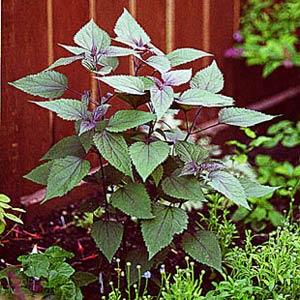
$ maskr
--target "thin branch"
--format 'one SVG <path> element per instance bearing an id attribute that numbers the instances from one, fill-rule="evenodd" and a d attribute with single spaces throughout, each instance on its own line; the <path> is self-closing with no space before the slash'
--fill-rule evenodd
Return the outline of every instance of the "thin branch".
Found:
<path id="1" fill-rule="evenodd" d="M 195 127 L 201 112 L 202 108 L 202 107 L 203 106 L 199 107 L 195 115 L 194 119 L 190 128 L 188 131 L 188 132 L 184 140 L 185 141 L 187 141 L 189 137 L 192 133 L 192 132 Z"/>
<path id="2" fill-rule="evenodd" d="M 159 121 L 161 122 L 167 126 L 170 130 L 173 130 L 171 126 L 169 124 L 162 120 Z"/>
<path id="3" fill-rule="evenodd" d="M 186 131 L 189 132 L 188 120 L 187 116 L 187 112 L 184 110 L 185 121 Z"/>
<path id="4" fill-rule="evenodd" d="M 192 132 L 191 135 L 195 134 L 200 133 L 211 128 L 221 125 L 223 125 L 223 123 L 219 123 L 219 122 L 215 124 L 214 124 L 202 129 Z"/>
<path id="5" fill-rule="evenodd" d="M 78 91 L 73 89 L 72 89 L 68 87 L 66 87 L 67 90 L 75 94 L 80 96 L 81 98 L 82 95 L 83 94 Z"/>

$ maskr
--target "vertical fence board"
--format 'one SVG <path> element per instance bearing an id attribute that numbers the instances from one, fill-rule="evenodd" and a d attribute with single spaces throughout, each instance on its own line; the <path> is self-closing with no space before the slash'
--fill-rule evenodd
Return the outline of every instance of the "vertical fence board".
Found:
<path id="1" fill-rule="evenodd" d="M 166 33 L 165 29 L 166 9 L 165 10 L 166 5 L 166 1 L 164 0 L 149 1 L 145 0 L 138 0 L 136 10 L 136 17 L 139 22 L 150 37 L 153 44 L 163 51 L 167 50 L 166 49 Z"/>
<path id="2" fill-rule="evenodd" d="M 225 92 L 231 96 L 233 92 L 233 70 L 232 65 L 230 61 L 224 57 L 224 53 L 226 49 L 232 47 L 232 36 L 234 28 L 235 20 L 235 8 L 234 1 L 230 0 L 211 0 L 210 3 L 210 25 L 211 47 L 211 51 L 215 56 L 218 63 L 224 74 L 225 82 Z"/>
<path id="3" fill-rule="evenodd" d="M 114 28 L 116 22 L 123 12 L 124 7 L 129 11 L 129 0 L 114 0 L 108 1 L 96 0 L 96 16 L 97 24 L 104 30 L 113 38 L 115 37 Z M 128 74 L 129 70 L 129 61 L 128 57 L 120 57 L 119 60 L 119 65 L 115 72 L 117 74 Z M 118 109 L 127 107 L 123 101 L 116 99 L 112 99 L 110 103 L 111 107 L 108 113 L 110 115 Z M 113 90 L 106 85 L 101 82 L 101 90 L 102 96 L 109 91 Z M 119 43 L 118 46 L 125 47 L 127 46 Z M 111 42 L 114 44 L 116 42 Z"/>
<path id="4" fill-rule="evenodd" d="M 211 49 L 210 12 L 210 0 L 197 1 L 197 0 L 184 1 L 176 0 L 175 5 L 175 48 L 179 48 L 190 47 L 213 53 L 213 49 Z M 211 62 L 211 58 L 203 58 L 181 66 L 187 68 L 193 68 L 194 73 L 206 66 Z M 200 120 L 201 122 L 205 122 L 215 116 L 216 112 L 212 109 L 206 109 L 201 113 Z M 189 112 L 189 118 L 192 118 L 193 112 Z"/>
<path id="5" fill-rule="evenodd" d="M 53 0 L 53 33 L 54 55 L 55 60 L 61 57 L 71 56 L 73 55 L 58 45 L 58 43 L 69 45 L 74 45 L 73 36 L 84 24 L 88 22 L 90 17 L 89 10 L 89 0 L 71 0 L 69 1 Z M 90 89 L 89 72 L 80 66 L 80 60 L 70 65 L 56 69 L 67 76 L 69 81 L 69 85 L 71 88 L 80 92 Z M 55 116 L 54 121 L 54 140 L 56 142 L 65 136 L 74 134 L 74 123 L 72 122 L 65 121 Z M 78 96 L 71 92 L 67 91 L 63 97 L 68 98 L 78 99 Z"/>
<path id="6" fill-rule="evenodd" d="M 16 198 L 22 194 L 31 192 L 38 187 L 21 177 L 38 164 L 39 159 L 45 152 L 48 148 L 51 142 L 51 133 L 49 130 L 49 113 L 26 101 L 35 99 L 34 97 L 25 94 L 8 85 L 7 82 L 15 80 L 28 74 L 38 72 L 47 66 L 47 32 L 46 1 L 32 0 L 28 7 L 28 1 L 22 0 L 7 0 L 2 2 L 2 76 L 2 118 L 0 138 L 1 138 L 1 167 L 0 192 L 4 192 Z"/>
<path id="7" fill-rule="evenodd" d="M 125 8 L 129 9 L 129 0 L 114 0 L 108 1 L 96 0 L 96 16 L 97 24 L 111 36 L 112 38 L 116 36 L 113 30 L 116 22 L 119 17 L 123 12 L 124 7 Z M 124 57 L 119 59 L 120 61 L 120 65 L 116 71 L 118 74 L 127 73 L 129 69 L 128 58 Z M 124 45 L 119 45 L 122 46 Z"/>

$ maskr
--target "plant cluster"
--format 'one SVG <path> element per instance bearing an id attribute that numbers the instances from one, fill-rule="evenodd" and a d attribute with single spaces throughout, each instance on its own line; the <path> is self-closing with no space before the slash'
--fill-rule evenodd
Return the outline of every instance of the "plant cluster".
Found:
<path id="1" fill-rule="evenodd" d="M 252 241 L 252 237 L 249 230 L 246 234 L 246 240 L 243 248 L 236 247 L 228 252 L 225 256 L 225 262 L 229 267 L 227 274 L 223 274 L 223 280 L 213 283 L 214 287 L 210 291 L 205 294 L 202 289 L 205 272 L 201 272 L 198 277 L 195 275 L 194 264 L 186 257 L 187 267 L 183 269 L 176 267 L 176 272 L 174 275 L 166 273 L 164 265 L 161 265 L 160 272 L 160 281 L 154 279 L 159 285 L 159 292 L 157 296 L 152 296 L 148 290 L 147 285 L 148 281 L 152 279 L 152 274 L 148 271 L 144 273 L 139 273 L 139 278 L 138 283 L 132 285 L 132 290 L 131 294 L 127 290 L 123 292 L 122 288 L 111 283 L 111 291 L 107 297 L 103 296 L 103 299 L 113 300 L 130 299 L 138 299 L 201 300 L 225 300 L 229 299 L 233 300 L 278 299 L 298 299 L 300 291 L 300 276 L 299 265 L 300 243 L 299 226 L 285 223 L 283 227 L 279 227 L 276 232 L 271 233 L 270 240 L 259 246 L 255 246 Z M 130 276 L 125 275 L 125 280 L 130 282 L 126 286 L 131 286 L 130 280 Z M 131 271 L 127 264 L 126 274 Z M 145 281 L 144 285 L 140 284 L 142 279 Z"/>
<path id="2" fill-rule="evenodd" d="M 237 43 L 235 47 L 227 50 L 225 55 L 229 57 L 241 57 L 246 59 L 248 65 L 264 65 L 263 74 L 264 77 L 268 76 L 277 68 L 282 65 L 288 68 L 295 66 L 300 66 L 299 41 L 300 15 L 300 4 L 298 0 L 273 1 L 274 0 L 247 0 L 243 9 L 243 13 L 240 24 L 240 31 L 234 34 L 234 38 Z"/>
<path id="3" fill-rule="evenodd" d="M 244 172 L 248 165 L 248 157 L 250 152 L 261 147 L 269 149 L 273 148 L 280 144 L 288 149 L 298 146 L 300 142 L 299 125 L 287 120 L 283 120 L 270 126 L 267 130 L 267 135 L 257 136 L 255 132 L 248 128 L 243 129 L 246 135 L 250 139 L 249 143 L 242 143 L 236 140 L 227 141 L 227 144 L 235 147 L 234 154 L 231 158 L 240 168 L 244 167 Z M 271 156 L 264 154 L 257 154 L 255 157 L 256 170 L 246 169 L 250 174 L 254 172 L 253 176 L 256 176 L 260 184 L 267 184 L 274 187 L 278 187 L 274 194 L 278 198 L 287 198 L 290 202 L 290 206 L 292 206 L 294 201 L 294 197 L 300 186 L 300 165 L 293 166 L 290 162 L 286 161 L 281 162 L 274 160 Z M 253 197 L 248 200 L 253 206 L 253 210 L 250 211 L 240 207 L 236 210 L 232 217 L 233 221 L 239 221 L 243 220 L 246 224 L 250 223 L 252 228 L 257 231 L 263 230 L 269 221 L 275 227 L 282 225 L 284 218 L 283 214 L 277 211 L 270 202 L 274 193 L 270 194 L 258 197 Z M 290 214 L 293 207 L 290 207 Z"/>
<path id="4" fill-rule="evenodd" d="M 50 246 L 45 252 L 41 253 L 34 251 L 31 254 L 19 256 L 17 260 L 21 262 L 21 268 L 15 267 L 8 267 L 0 272 L 0 280 L 5 280 L 7 288 L 2 288 L 1 293 L 9 295 L 12 294 L 16 295 L 16 290 L 19 289 L 19 293 L 23 295 L 27 294 L 30 295 L 31 291 L 26 288 L 30 286 L 31 281 L 32 290 L 37 289 L 36 286 L 41 286 L 44 297 L 56 297 L 53 299 L 66 300 L 79 300 L 83 298 L 80 288 L 89 284 L 95 281 L 96 277 L 90 273 L 82 272 L 75 272 L 75 269 L 65 260 L 70 259 L 75 255 L 57 246 Z M 12 279 L 14 276 L 19 279 L 17 287 Z"/>
<path id="5" fill-rule="evenodd" d="M 0 236 L 4 231 L 5 229 L 7 224 L 7 220 L 10 220 L 14 222 L 19 224 L 23 224 L 22 220 L 17 216 L 13 214 L 8 212 L 10 210 L 22 213 L 26 212 L 23 209 L 19 208 L 15 208 L 13 207 L 9 204 L 11 201 L 9 197 L 3 194 L 0 194 Z"/>
<path id="6" fill-rule="evenodd" d="M 251 242 L 250 232 L 247 234 L 244 248 L 235 248 L 226 255 L 225 260 L 232 270 L 229 275 L 235 283 L 238 280 L 242 281 L 246 279 L 248 283 L 249 292 L 243 295 L 245 298 L 227 298 L 230 299 L 296 299 L 300 296 L 300 273 L 299 269 L 300 249 L 300 229 L 298 225 L 285 224 L 282 228 L 280 227 L 273 233 L 268 241 L 262 245 L 254 246 Z M 229 289 L 226 293 L 230 293 Z"/>
<path id="7" fill-rule="evenodd" d="M 235 177 L 222 161 L 214 159 L 207 148 L 191 137 L 203 130 L 197 129 L 197 121 L 203 108 L 219 108 L 218 123 L 236 126 L 249 127 L 274 118 L 273 116 L 247 109 L 234 107 L 234 99 L 220 94 L 224 84 L 223 76 L 215 61 L 203 70 L 197 71 L 193 76 L 192 69 L 178 69 L 179 66 L 212 54 L 190 48 L 181 48 L 165 54 L 152 44 L 149 36 L 129 13 L 126 8 L 114 26 L 116 36 L 113 40 L 128 47 L 112 45 L 110 36 L 91 20 L 74 35 L 75 46 L 61 45 L 74 56 L 59 59 L 46 70 L 34 75 L 30 75 L 10 83 L 15 87 L 31 95 L 58 100 L 32 102 L 57 114 L 62 119 L 75 122 L 76 134 L 63 139 L 53 146 L 42 158 L 45 162 L 24 177 L 47 187 L 45 201 L 65 195 L 83 180 L 100 184 L 103 191 L 103 198 L 99 200 L 101 214 L 93 217 L 91 235 L 102 252 L 110 262 L 122 243 L 124 228 L 130 219 L 138 224 L 146 246 L 149 260 L 172 243 L 174 235 L 181 235 L 181 248 L 196 260 L 221 271 L 221 252 L 216 235 L 213 232 L 194 228 L 188 230 L 188 216 L 182 205 L 191 201 L 199 203 L 205 201 L 205 195 L 212 191 L 220 193 L 235 203 L 249 209 L 247 198 L 255 196 L 268 194 L 276 188 L 263 186 L 253 179 L 246 176 Z M 69 87 L 67 76 L 51 69 L 78 61 L 95 76 L 98 82 L 98 99 L 92 98 L 90 91 L 77 91 Z M 190 109 L 197 108 L 197 115 L 191 125 L 184 130 L 177 127 L 172 128 L 164 118 L 173 107 L 186 114 Z M 123 56 L 131 56 L 134 67 L 134 75 L 116 75 L 118 58 Z M 131 109 L 117 111 L 109 117 L 112 97 L 131 104 Z M 92 152 L 98 154 L 99 170 L 91 175 L 91 168 L 86 156 Z M 74 93 L 76 99 L 60 98 L 67 90 Z M 103 83 L 113 88 L 113 92 L 102 94 Z"/>

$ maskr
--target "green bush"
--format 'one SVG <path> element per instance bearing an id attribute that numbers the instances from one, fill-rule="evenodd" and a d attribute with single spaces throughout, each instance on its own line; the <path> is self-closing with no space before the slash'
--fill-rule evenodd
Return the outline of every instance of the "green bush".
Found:
<path id="1" fill-rule="evenodd" d="M 227 51 L 227 55 L 244 57 L 249 65 L 264 65 L 263 76 L 265 77 L 272 73 L 277 68 L 282 65 L 288 68 L 295 66 L 300 66 L 300 55 L 297 49 L 299 45 L 299 35 L 297 31 L 300 27 L 300 2 L 297 0 L 286 0 L 282 1 L 266 0 L 247 0 L 243 8 L 243 13 L 240 26 L 240 32 L 235 33 L 234 38 L 238 43 L 236 47 Z"/>

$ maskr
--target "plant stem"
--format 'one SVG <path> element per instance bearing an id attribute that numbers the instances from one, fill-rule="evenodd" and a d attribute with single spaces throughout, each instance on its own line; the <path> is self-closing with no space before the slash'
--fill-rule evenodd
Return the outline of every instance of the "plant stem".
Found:
<path id="1" fill-rule="evenodd" d="M 103 164 L 102 158 L 99 152 L 99 158 L 101 171 L 102 183 L 102 188 L 104 196 L 105 201 L 105 205 L 106 211 L 107 212 L 108 203 L 107 200 L 107 187 L 105 178 L 105 174 Z"/>
<path id="2" fill-rule="evenodd" d="M 66 87 L 67 90 L 75 94 L 80 96 L 81 98 L 82 95 L 79 91 L 72 89 L 68 87 Z"/>
<path id="3" fill-rule="evenodd" d="M 170 130 L 173 130 L 171 126 L 169 124 L 162 120 L 159 121 L 161 122 L 167 126 Z"/>
<path id="4" fill-rule="evenodd" d="M 222 123 L 217 122 L 219 123 L 214 124 L 202 129 L 192 132 L 191 135 L 203 132 L 204 131 L 217 126 L 222 125 Z"/>
<path id="5" fill-rule="evenodd" d="M 189 132 L 190 128 L 189 130 L 188 122 L 187 113 L 184 109 L 185 123 L 186 131 Z"/>
<path id="6" fill-rule="evenodd" d="M 199 107 L 195 115 L 194 119 L 190 128 L 188 131 L 188 132 L 184 140 L 185 141 L 187 141 L 189 137 L 192 133 L 193 130 L 196 125 L 198 119 L 200 115 L 202 109 L 202 105 L 201 107 Z"/>

